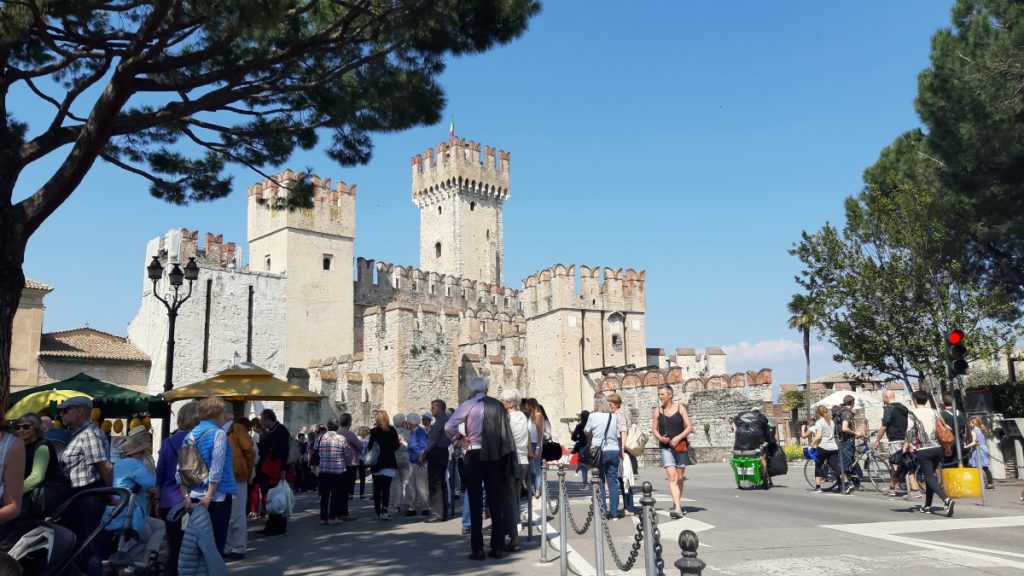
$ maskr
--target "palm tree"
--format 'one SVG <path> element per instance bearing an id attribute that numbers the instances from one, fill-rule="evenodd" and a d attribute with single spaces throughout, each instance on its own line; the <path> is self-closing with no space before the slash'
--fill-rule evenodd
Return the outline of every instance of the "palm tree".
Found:
<path id="1" fill-rule="evenodd" d="M 805 395 L 809 391 L 810 375 L 810 332 L 816 316 L 814 304 L 810 296 L 802 294 L 794 294 L 787 306 L 788 311 L 793 315 L 788 320 L 788 327 L 791 329 L 796 329 L 802 332 L 806 363 L 805 386 Z"/>

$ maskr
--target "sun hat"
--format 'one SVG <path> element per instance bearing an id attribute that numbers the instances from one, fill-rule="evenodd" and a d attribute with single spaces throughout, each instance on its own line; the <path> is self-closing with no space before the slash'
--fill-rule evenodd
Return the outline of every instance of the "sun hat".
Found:
<path id="1" fill-rule="evenodd" d="M 152 444 L 152 440 L 149 434 L 145 432 L 128 437 L 118 446 L 118 450 L 123 457 L 127 457 L 150 448 Z"/>
<path id="2" fill-rule="evenodd" d="M 422 419 L 433 421 L 434 418 L 431 412 L 427 411 L 422 414 Z"/>

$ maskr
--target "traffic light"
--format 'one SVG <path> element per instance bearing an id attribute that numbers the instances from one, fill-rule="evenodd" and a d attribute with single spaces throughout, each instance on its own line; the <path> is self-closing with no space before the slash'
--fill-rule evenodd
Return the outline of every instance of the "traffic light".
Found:
<path id="1" fill-rule="evenodd" d="M 948 347 L 947 350 L 952 373 L 954 377 L 962 375 L 966 373 L 968 368 L 968 363 L 966 359 L 965 335 L 962 330 L 957 329 L 950 332 L 947 338 Z"/>

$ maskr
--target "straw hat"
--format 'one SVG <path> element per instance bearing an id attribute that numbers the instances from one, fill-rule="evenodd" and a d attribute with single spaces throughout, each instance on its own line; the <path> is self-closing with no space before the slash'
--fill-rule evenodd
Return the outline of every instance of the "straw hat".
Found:
<path id="1" fill-rule="evenodd" d="M 120 445 L 118 449 L 122 457 L 127 457 L 150 448 L 152 444 L 152 440 L 150 434 L 143 429 L 143 432 L 128 436 Z"/>

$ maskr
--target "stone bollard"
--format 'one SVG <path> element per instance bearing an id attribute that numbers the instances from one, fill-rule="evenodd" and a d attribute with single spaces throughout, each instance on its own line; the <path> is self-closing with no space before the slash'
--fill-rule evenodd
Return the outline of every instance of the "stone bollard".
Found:
<path id="1" fill-rule="evenodd" d="M 701 560 L 697 558 L 697 551 L 699 544 L 699 539 L 696 533 L 690 530 L 683 530 L 679 536 L 678 541 L 683 557 L 675 562 L 676 568 L 680 571 L 680 575 L 695 575 L 700 576 L 706 564 Z"/>
<path id="2" fill-rule="evenodd" d="M 568 503 L 565 492 L 565 482 L 566 468 L 564 464 L 559 464 L 558 468 L 559 488 L 558 510 L 559 520 L 560 576 L 567 576 L 568 572 L 568 560 L 567 525 Z"/>
<path id="3" fill-rule="evenodd" d="M 655 553 L 654 531 L 655 515 L 655 511 L 654 506 L 656 502 L 652 495 L 653 489 L 652 485 L 649 481 L 645 481 L 642 486 L 642 496 L 640 500 L 641 506 L 641 517 L 643 533 L 643 537 L 645 561 L 645 574 L 652 576 L 657 575 L 658 571 Z"/>

